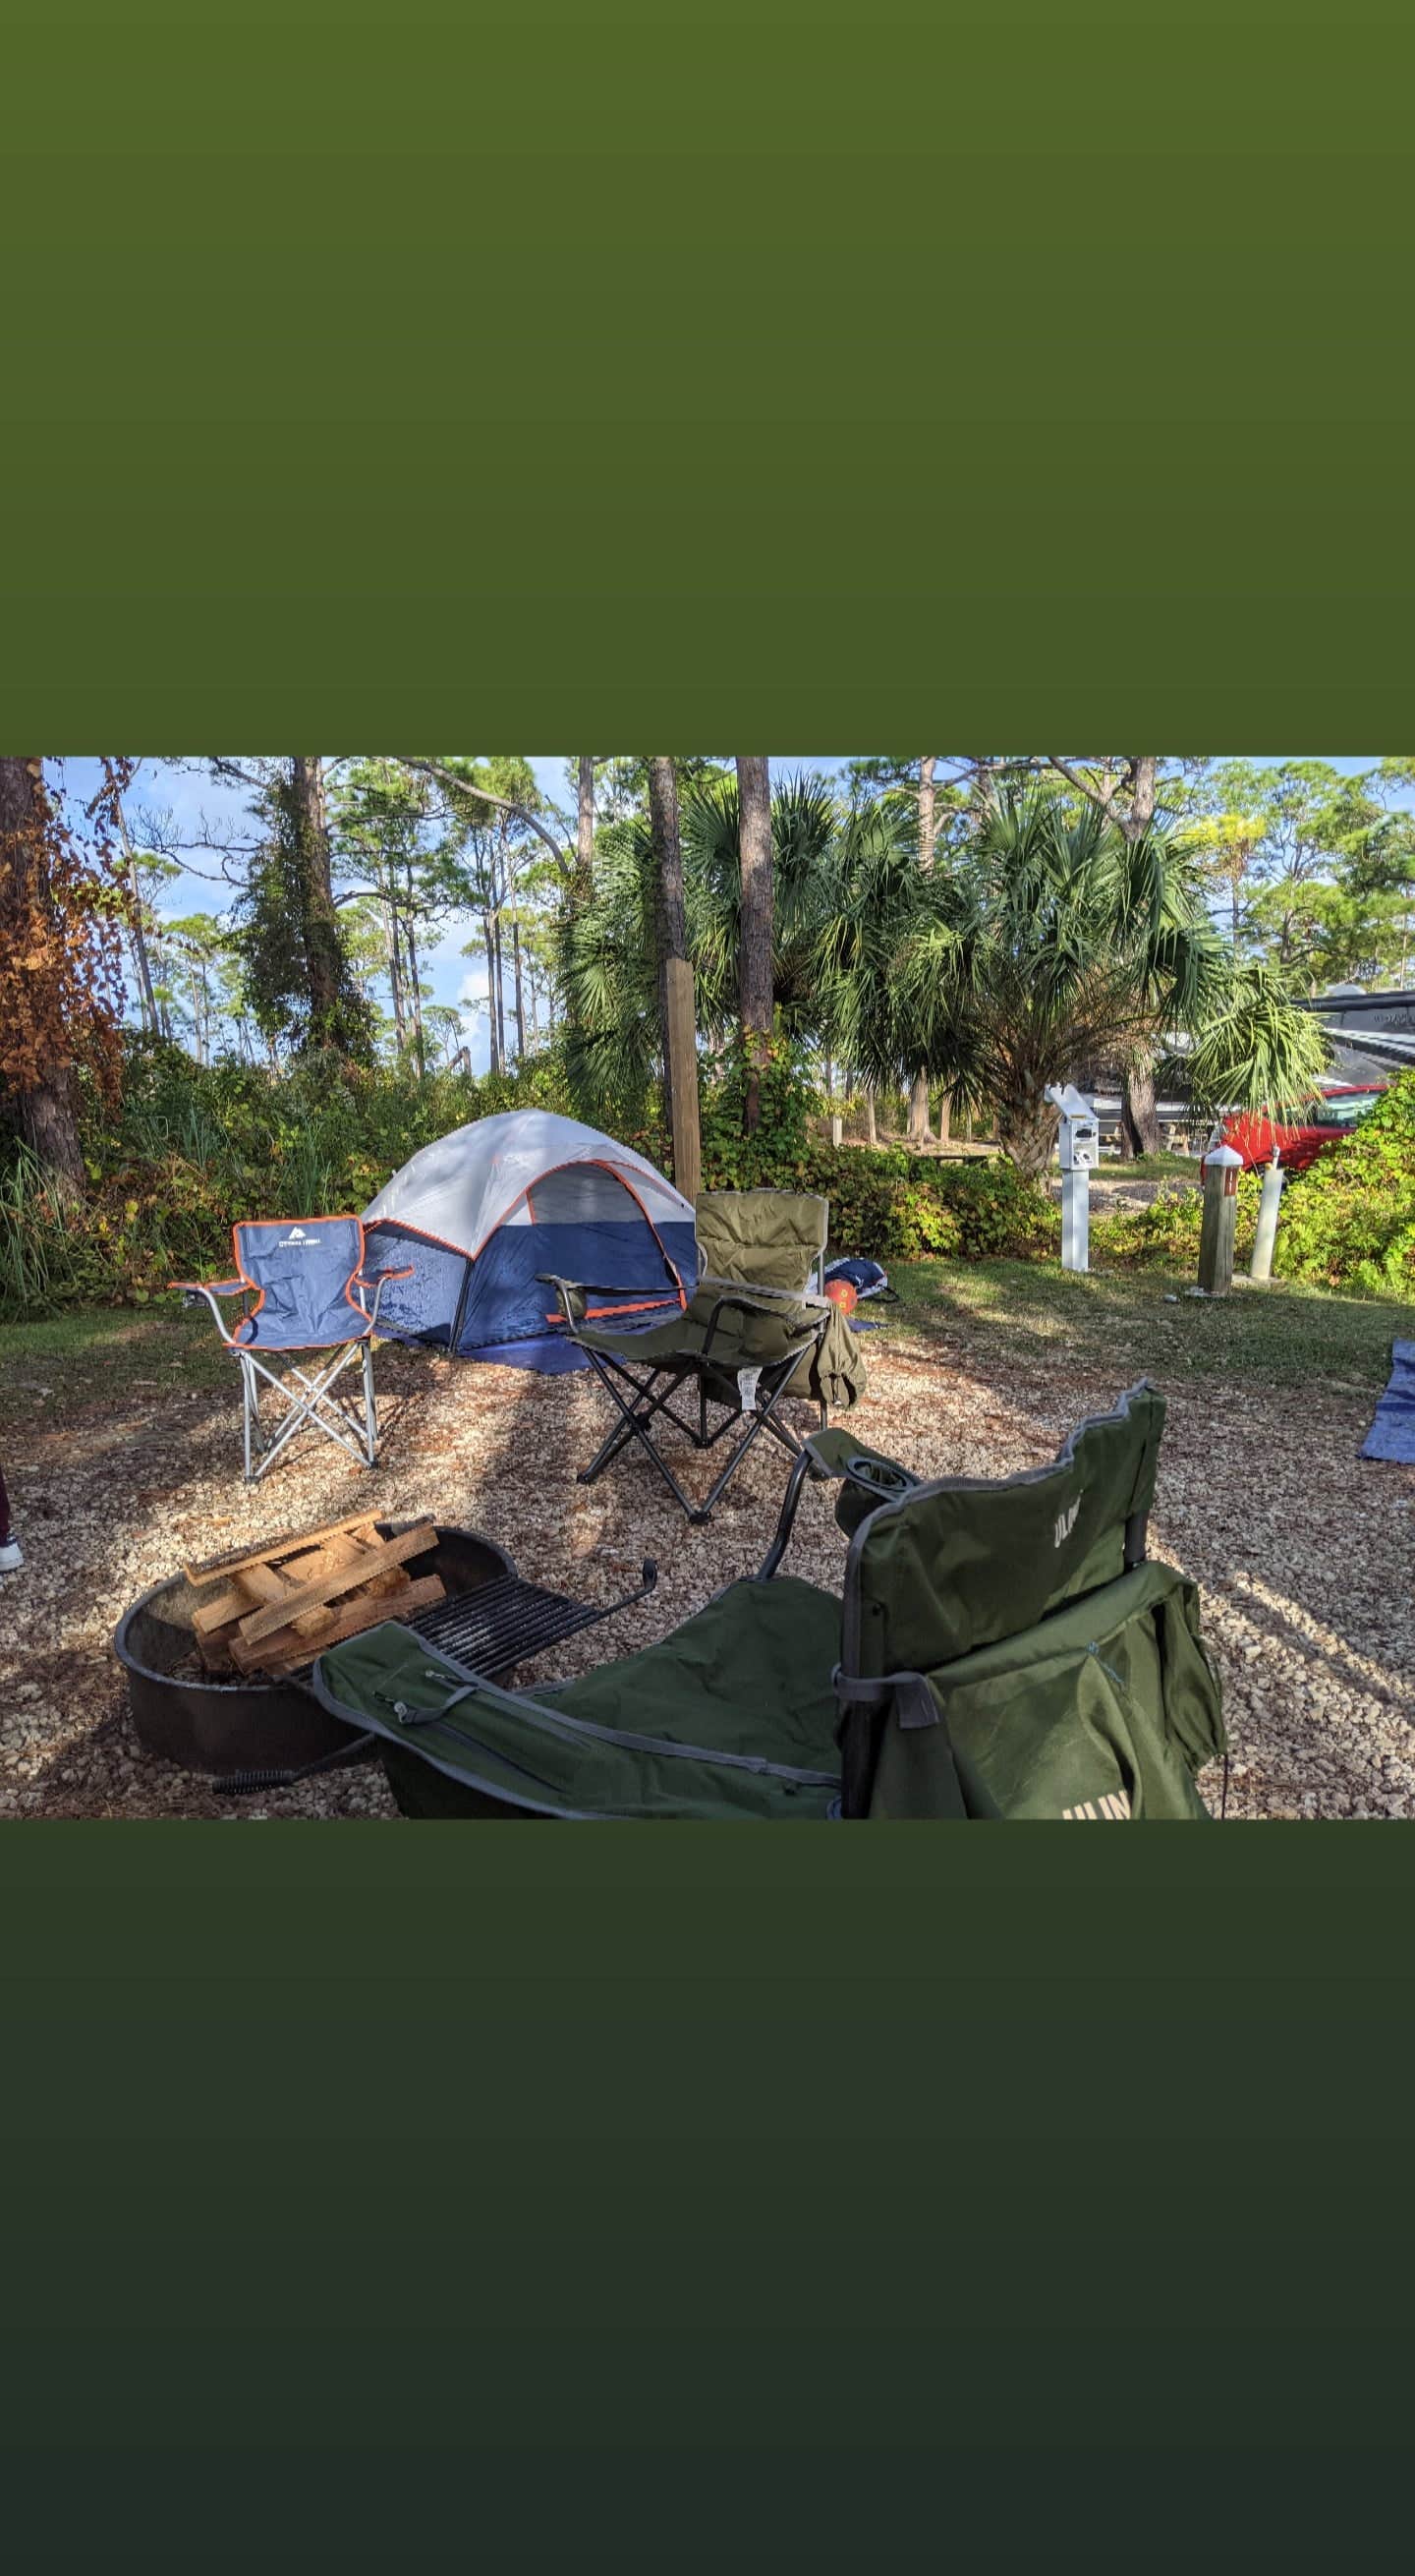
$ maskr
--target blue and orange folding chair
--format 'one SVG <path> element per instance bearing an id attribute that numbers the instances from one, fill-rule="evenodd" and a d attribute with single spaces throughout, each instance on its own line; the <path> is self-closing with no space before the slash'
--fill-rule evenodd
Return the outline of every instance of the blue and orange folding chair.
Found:
<path id="1" fill-rule="evenodd" d="M 319 1430 L 370 1469 L 377 1463 L 378 1429 L 372 1366 L 372 1345 L 384 1283 L 411 1275 L 407 1267 L 366 1273 L 364 1226 L 358 1216 L 244 1222 L 231 1229 L 237 1276 L 215 1282 L 172 1282 L 190 1305 L 206 1299 L 224 1344 L 240 1363 L 243 1391 L 245 1482 L 260 1481 L 303 1426 Z M 319 1371 L 289 1362 L 283 1372 L 268 1364 L 275 1354 L 330 1352 L 329 1364 Z M 260 1415 L 262 1387 L 270 1388 L 288 1409 L 288 1416 L 269 1434 Z M 358 1359 L 362 1364 L 362 1412 L 335 1384 Z M 244 1299 L 242 1313 L 228 1329 L 218 1299 Z"/>

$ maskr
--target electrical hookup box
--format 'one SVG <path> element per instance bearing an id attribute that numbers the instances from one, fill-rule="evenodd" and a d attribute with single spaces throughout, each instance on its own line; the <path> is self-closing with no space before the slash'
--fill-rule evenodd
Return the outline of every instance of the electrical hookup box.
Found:
<path id="1" fill-rule="evenodd" d="M 1047 1086 L 1046 1097 L 1060 1110 L 1059 1157 L 1062 1171 L 1089 1171 L 1097 1167 L 1099 1159 L 1099 1126 L 1091 1104 L 1072 1084 Z"/>

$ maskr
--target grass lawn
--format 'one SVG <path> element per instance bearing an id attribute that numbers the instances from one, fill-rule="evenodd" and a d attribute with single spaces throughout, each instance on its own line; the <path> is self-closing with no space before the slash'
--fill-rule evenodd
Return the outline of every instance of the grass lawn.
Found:
<path id="1" fill-rule="evenodd" d="M 1397 1302 L 1339 1296 L 1297 1283 L 1277 1282 L 1264 1289 L 1239 1280 L 1226 1300 L 1191 1298 L 1189 1276 L 1158 1271 L 1074 1275 L 1051 1263 L 919 1261 L 892 1265 L 890 1277 L 904 1303 L 890 1312 L 891 1340 L 962 1339 L 983 1356 L 988 1350 L 1106 1365 L 1131 1375 L 1209 1373 L 1287 1387 L 1320 1381 L 1378 1390 L 1387 1380 L 1391 1339 L 1415 1336 L 1415 1308 Z M 173 1302 L 145 1309 L 80 1309 L 49 1320 L 0 1327 L 0 1395 L 32 1396 L 41 1388 L 83 1399 L 110 1388 L 117 1399 L 183 1384 L 192 1388 L 231 1385 L 231 1366 L 206 1316 Z"/>
<path id="2" fill-rule="evenodd" d="M 111 1386 L 116 1398 L 181 1383 L 194 1387 L 228 1382 L 233 1366 L 218 1341 L 207 1310 L 186 1310 L 175 1300 L 143 1309 L 82 1308 L 37 1321 L 0 1326 L 0 1398 L 11 1392 L 32 1396 L 41 1387 L 61 1398 L 67 1392 L 91 1396 L 97 1386 Z"/>
<path id="3" fill-rule="evenodd" d="M 1391 1339 L 1415 1335 L 1415 1307 L 1391 1301 L 1343 1297 L 1290 1281 L 1262 1287 L 1239 1280 L 1225 1300 L 1191 1297 L 1192 1277 L 1160 1271 L 1072 1274 L 1051 1263 L 921 1261 L 891 1266 L 890 1279 L 905 1303 L 893 1313 L 900 1334 L 961 1336 L 980 1353 L 990 1345 L 1039 1359 L 1071 1353 L 1080 1363 L 1114 1364 L 1118 1374 L 1209 1374 L 1286 1386 L 1326 1382 L 1379 1390 L 1387 1380 Z"/>

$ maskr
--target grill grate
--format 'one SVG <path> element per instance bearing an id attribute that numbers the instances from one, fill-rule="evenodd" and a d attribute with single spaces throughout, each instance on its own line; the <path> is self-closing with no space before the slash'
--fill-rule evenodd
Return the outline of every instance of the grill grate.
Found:
<path id="1" fill-rule="evenodd" d="M 493 1676 L 531 1658 L 638 1601 L 654 1588 L 657 1570 L 652 1560 L 645 1560 L 641 1588 L 622 1599 L 603 1606 L 589 1604 L 509 1574 L 467 1593 L 462 1593 L 414 1616 L 407 1624 L 429 1644 L 474 1670 Z"/>

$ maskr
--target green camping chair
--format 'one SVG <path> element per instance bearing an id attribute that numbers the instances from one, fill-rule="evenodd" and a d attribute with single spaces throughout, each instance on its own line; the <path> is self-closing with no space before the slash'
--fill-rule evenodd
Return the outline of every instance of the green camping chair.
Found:
<path id="1" fill-rule="evenodd" d="M 863 1355 L 843 1316 L 822 1290 L 830 1205 L 820 1197 L 768 1190 L 705 1193 L 696 1203 L 695 1220 L 703 1266 L 696 1290 L 682 1312 L 643 1330 L 592 1318 L 589 1302 L 603 1287 L 542 1274 L 556 1291 L 570 1336 L 584 1353 L 615 1410 L 616 1423 L 577 1480 L 592 1484 L 616 1458 L 637 1443 L 692 1523 L 705 1523 L 757 1439 L 766 1432 L 797 1458 L 802 1444 L 780 1409 L 796 1398 L 814 1404 L 820 1427 L 859 1398 L 866 1382 Z M 655 1436 L 671 1424 L 702 1452 L 737 1434 L 705 1501 L 696 1505 L 683 1489 Z M 679 1408 L 685 1390 L 695 1401 L 688 1412 Z"/>
<path id="2" fill-rule="evenodd" d="M 658 1645 L 567 1684 L 530 1695 L 502 1688 L 392 1623 L 328 1651 L 312 1682 L 323 1705 L 354 1728 L 380 1736 L 393 1783 L 412 1812 L 557 1817 L 797 1820 L 898 1818 L 1122 1820 L 1204 1818 L 1195 1774 L 1225 1748 L 1218 1684 L 1200 1639 L 1196 1589 L 1172 1568 L 1145 1559 L 1145 1533 L 1164 1414 L 1162 1399 L 1142 1380 L 1108 1414 L 1085 1422 L 1050 1465 L 994 1483 L 954 1477 L 924 1484 L 838 1427 L 809 1438 L 793 1472 L 772 1547 L 758 1577 L 734 1583 Z M 838 1480 L 837 1518 L 850 1537 L 842 1599 L 779 1571 L 807 1476 Z"/>

